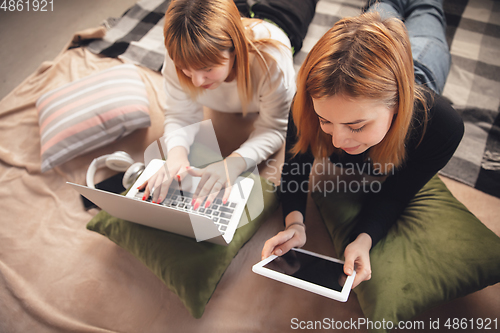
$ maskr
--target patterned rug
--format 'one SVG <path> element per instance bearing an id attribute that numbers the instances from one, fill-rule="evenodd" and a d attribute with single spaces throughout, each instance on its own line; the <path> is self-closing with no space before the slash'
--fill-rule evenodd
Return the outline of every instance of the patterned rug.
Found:
<path id="1" fill-rule="evenodd" d="M 453 158 L 441 172 L 441 174 L 464 183 L 486 193 L 500 198 L 500 119 L 499 115 L 500 107 L 500 2 L 487 0 L 448 0 L 444 3 L 447 16 L 448 26 L 447 36 L 452 56 L 452 66 L 442 95 L 450 99 L 456 110 L 461 114 L 465 124 L 465 135 Z"/>

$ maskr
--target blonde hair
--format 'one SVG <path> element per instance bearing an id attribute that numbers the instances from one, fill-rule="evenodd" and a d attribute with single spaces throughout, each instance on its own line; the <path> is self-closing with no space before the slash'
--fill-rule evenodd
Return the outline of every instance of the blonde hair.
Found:
<path id="1" fill-rule="evenodd" d="M 190 78 L 183 73 L 181 69 L 190 68 L 198 69 L 215 65 L 220 65 L 226 60 L 221 52 L 226 50 L 234 53 L 234 64 L 227 80 L 237 79 L 238 94 L 245 114 L 246 106 L 250 103 L 253 94 L 250 71 L 249 52 L 256 53 L 261 65 L 267 68 L 266 62 L 258 47 L 262 45 L 272 45 L 277 46 L 282 44 L 274 40 L 268 39 L 254 40 L 253 31 L 249 28 L 253 24 L 260 22 L 260 20 L 242 19 L 233 0 L 172 0 L 165 15 L 164 40 L 167 51 L 176 66 L 177 74 L 181 84 L 194 98 L 204 90 L 194 86 Z"/>
<path id="2" fill-rule="evenodd" d="M 306 152 L 310 147 L 315 157 L 325 157 L 335 152 L 341 153 L 340 149 L 334 147 L 329 136 L 321 130 L 317 115 L 314 110 L 312 99 L 317 99 L 340 95 L 350 98 L 360 98 L 382 100 L 389 109 L 396 111 L 391 127 L 381 142 L 370 149 L 369 156 L 375 165 L 392 165 L 397 167 L 402 165 L 406 156 L 405 144 L 408 138 L 413 117 L 415 99 L 419 101 L 426 107 L 423 91 L 415 85 L 413 62 L 410 43 L 405 26 L 400 20 L 394 19 L 382 20 L 378 13 L 366 13 L 359 16 L 340 20 L 321 38 L 309 53 L 299 71 L 297 81 L 297 92 L 292 108 L 294 120 L 297 128 L 298 140 L 292 150 L 294 154 Z"/>

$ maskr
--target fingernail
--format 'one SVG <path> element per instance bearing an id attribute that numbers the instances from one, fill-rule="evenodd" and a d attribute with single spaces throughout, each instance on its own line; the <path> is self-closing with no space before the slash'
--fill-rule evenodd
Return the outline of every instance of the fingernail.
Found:
<path id="1" fill-rule="evenodd" d="M 205 204 L 205 208 L 208 208 L 210 206 L 210 202 L 208 200 Z"/>
<path id="2" fill-rule="evenodd" d="M 137 189 L 140 189 L 141 187 L 142 186 L 138 186 Z"/>
<path id="3" fill-rule="evenodd" d="M 283 251 L 281 249 L 277 249 L 275 252 L 275 255 L 279 255 L 278 256 L 282 254 Z"/>
<path id="4" fill-rule="evenodd" d="M 223 202 L 223 204 L 226 204 L 227 200 L 228 199 L 224 199 Z"/>
<path id="5" fill-rule="evenodd" d="M 194 206 L 194 210 L 197 210 L 200 205 L 197 201 L 196 204 Z"/>
<path id="6" fill-rule="evenodd" d="M 146 196 L 143 196 L 142 200 L 144 201 L 146 198 Z"/>
<path id="7" fill-rule="evenodd" d="M 196 199 L 192 199 L 191 204 L 191 206 L 194 206 L 195 200 Z"/>
<path id="8" fill-rule="evenodd" d="M 177 177 L 180 181 L 181 177 L 180 174 L 179 176 L 178 174 Z"/>

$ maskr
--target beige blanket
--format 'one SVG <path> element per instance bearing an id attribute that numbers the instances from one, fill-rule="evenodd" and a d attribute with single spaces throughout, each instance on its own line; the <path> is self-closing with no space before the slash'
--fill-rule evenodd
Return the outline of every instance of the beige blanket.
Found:
<path id="1" fill-rule="evenodd" d="M 43 63 L 37 71 L 0 102 L 0 307 L 0 332 L 275 332 L 291 332 L 294 320 L 319 321 L 330 318 L 342 321 L 364 317 L 353 292 L 347 303 L 341 303 L 285 285 L 252 273 L 251 266 L 259 260 L 263 243 L 282 228 L 282 216 L 279 210 L 267 221 L 237 255 L 223 276 L 201 319 L 193 319 L 174 293 L 164 286 L 159 279 L 134 257 L 104 237 L 85 228 L 86 224 L 97 211 L 85 212 L 78 194 L 64 183 L 68 181 L 84 184 L 86 170 L 93 158 L 118 150 L 126 150 L 139 162 L 146 147 L 163 133 L 162 103 L 163 97 L 161 74 L 141 68 L 141 74 L 146 84 L 151 105 L 152 127 L 136 132 L 120 141 L 80 157 L 44 174 L 40 174 L 39 131 L 35 102 L 40 95 L 66 83 L 118 64 L 120 60 L 98 57 L 81 48 L 65 51 L 52 62 Z M 496 285 L 423 315 L 423 320 L 439 317 L 490 316 L 498 315 L 500 287 Z M 252 129 L 252 119 L 234 115 L 223 115 L 207 109 L 206 117 L 212 117 L 223 155 L 238 147 Z M 308 211 L 308 238 L 316 241 L 306 244 L 306 249 L 334 256 L 333 246 L 314 206 L 310 201 Z M 265 177 L 277 181 L 276 168 L 262 164 L 260 172 Z M 273 157 L 275 167 L 284 159 L 282 151 Z M 97 174 L 97 181 L 111 175 L 105 171 Z M 477 304 L 484 304 L 478 313 Z"/>

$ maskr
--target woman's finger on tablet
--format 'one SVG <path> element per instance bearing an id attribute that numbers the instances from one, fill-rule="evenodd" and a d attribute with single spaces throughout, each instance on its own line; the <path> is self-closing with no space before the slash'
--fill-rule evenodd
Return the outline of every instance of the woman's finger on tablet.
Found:
<path id="1" fill-rule="evenodd" d="M 302 223 L 302 225 L 291 225 L 285 229 L 284 233 L 288 233 L 288 234 L 292 233 L 289 239 L 281 245 L 275 249 L 274 254 L 278 255 L 282 255 L 288 252 L 291 248 L 298 247 L 302 247 L 306 241 L 306 237 L 305 228 Z"/>
<path id="2" fill-rule="evenodd" d="M 278 247 L 285 243 L 286 242 L 292 237 L 293 237 L 293 233 L 283 231 L 279 233 L 265 242 L 262 252 L 262 259 L 264 259 L 268 257 L 272 254 L 280 255 L 284 253 L 279 254 L 275 253 Z"/>
<path id="3" fill-rule="evenodd" d="M 354 262 L 357 261 L 359 262 L 357 266 L 356 267 L 356 275 L 354 279 L 353 284 L 351 288 L 353 289 L 363 281 L 364 281 L 364 278 L 362 270 L 363 270 L 363 264 L 359 261 L 359 257 L 354 257 L 346 255 L 345 260 L 344 269 L 344 273 L 349 276 L 353 275 L 354 269 Z"/>
<path id="4" fill-rule="evenodd" d="M 286 253 L 291 249 L 295 247 L 300 247 L 300 242 L 296 241 L 298 240 L 292 236 L 289 240 L 275 248 L 275 249 L 273 252 L 274 255 L 280 256 Z"/>
<path id="5" fill-rule="evenodd" d="M 295 247 L 302 247 L 305 243 L 306 239 L 305 230 L 304 232 L 300 230 L 298 232 L 295 228 L 291 228 L 286 230 L 282 231 L 272 238 L 267 241 L 264 246 L 262 253 L 262 259 L 266 258 L 272 254 L 280 256 L 286 253 L 291 249 Z"/>
<path id="6" fill-rule="evenodd" d="M 349 276 L 352 275 L 354 270 L 356 270 L 356 276 L 354 280 L 352 288 L 355 288 L 360 282 L 371 279 L 371 269 L 369 253 L 372 243 L 371 238 L 367 233 L 362 233 L 351 243 L 347 246 L 344 252 L 345 260 L 344 269 L 344 273 Z"/>
<path id="7" fill-rule="evenodd" d="M 361 282 L 366 281 L 371 279 L 371 270 L 368 268 L 359 266 L 359 267 L 356 268 L 356 275 L 351 288 L 353 289 L 361 283 Z"/>
<path id="8" fill-rule="evenodd" d="M 347 254 L 345 255 L 344 272 L 344 273 L 349 276 L 350 276 L 353 274 L 354 268 L 354 261 L 356 258 Z"/>
<path id="9" fill-rule="evenodd" d="M 362 255 L 354 258 L 348 257 L 346 254 L 346 260 L 344 266 L 344 273 L 347 275 L 353 275 L 353 266 L 356 271 L 356 275 L 353 283 L 352 288 L 354 288 L 362 282 L 371 279 L 371 272 L 369 256 L 366 257 Z"/>

